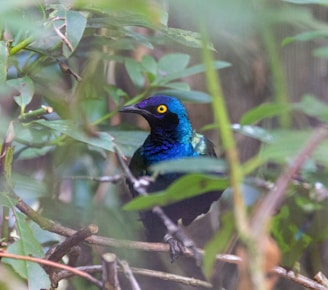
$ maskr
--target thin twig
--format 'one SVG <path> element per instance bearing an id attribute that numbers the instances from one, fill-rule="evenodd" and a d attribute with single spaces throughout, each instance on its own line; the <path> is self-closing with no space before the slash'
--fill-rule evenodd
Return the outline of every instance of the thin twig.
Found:
<path id="1" fill-rule="evenodd" d="M 60 67 L 63 72 L 71 75 L 78 81 L 82 81 L 82 78 L 68 66 L 68 65 L 61 61 L 57 59 L 56 60 Z"/>
<path id="2" fill-rule="evenodd" d="M 297 283 L 309 289 L 322 290 L 327 290 L 328 288 L 317 282 L 300 274 L 296 273 L 292 271 L 289 271 L 281 267 L 277 267 L 274 269 L 274 273 L 278 274 L 280 276 Z"/>
<path id="3" fill-rule="evenodd" d="M 161 219 L 167 230 L 168 234 L 174 237 L 193 252 L 193 256 L 195 260 L 197 265 L 201 265 L 201 256 L 198 251 L 193 241 L 189 238 L 187 236 L 176 224 L 172 222 L 170 218 L 166 215 L 162 208 L 158 206 L 152 207 L 152 212 Z M 118 149 L 114 145 L 115 152 L 121 168 L 123 172 L 129 181 L 133 184 L 134 188 L 140 196 L 145 196 L 149 195 L 145 189 L 145 185 L 147 185 L 148 180 L 141 179 L 139 180 L 135 178 L 124 161 Z"/>
<path id="4" fill-rule="evenodd" d="M 92 224 L 88 226 L 79 230 L 71 236 L 61 243 L 54 248 L 48 258 L 48 260 L 56 262 L 60 261 L 63 256 L 70 252 L 72 248 L 92 235 L 97 233 L 98 231 L 98 226 Z M 47 267 L 45 267 L 46 272 L 52 271 Z"/>
<path id="5" fill-rule="evenodd" d="M 120 265 L 125 276 L 128 280 L 129 280 L 130 284 L 132 290 L 141 290 L 141 289 L 137 281 L 134 276 L 132 271 L 129 265 L 126 261 L 122 261 L 118 260 L 119 265 Z"/>
<path id="6" fill-rule="evenodd" d="M 19 116 L 18 120 L 22 122 L 30 121 L 34 119 L 36 119 L 46 114 L 49 114 L 53 112 L 53 108 L 49 106 L 46 106 L 42 105 L 41 107 L 35 110 L 30 111 Z"/>
<path id="7" fill-rule="evenodd" d="M 124 177 L 120 174 L 116 174 L 112 176 L 111 176 L 91 177 L 93 176 L 73 176 L 63 177 L 63 179 L 79 180 L 83 180 L 82 179 L 94 181 L 102 183 L 112 183 L 114 184 L 122 180 L 123 178 Z"/>
<path id="8" fill-rule="evenodd" d="M 32 257 L 13 254 L 8 253 L 0 251 L 0 257 L 3 257 L 11 259 L 22 260 L 36 263 L 53 267 L 65 270 L 66 271 L 73 274 L 73 275 L 77 275 L 86 279 L 93 283 L 99 287 L 103 286 L 102 285 L 101 282 L 96 279 L 85 272 L 76 268 L 75 268 L 55 262 L 39 258 Z"/>
<path id="9" fill-rule="evenodd" d="M 86 239 L 86 241 L 91 244 L 102 246 L 121 248 L 138 250 L 152 252 L 169 252 L 169 248 L 167 244 L 159 243 L 151 243 L 134 241 L 120 240 L 99 236 L 92 236 Z M 36 212 L 24 202 L 20 199 L 16 205 L 16 207 L 28 217 L 38 224 L 42 228 L 51 232 L 64 236 L 70 236 L 77 232 L 76 230 L 63 226 L 48 219 Z M 301 275 L 285 269 L 281 267 L 276 267 L 273 271 L 281 277 L 285 278 L 310 289 L 321 290 L 327 290 L 325 287 L 307 277 Z M 242 261 L 240 257 L 232 255 L 217 255 L 215 259 L 228 263 L 238 264 Z M 192 257 L 193 253 L 187 249 L 184 256 L 188 257 Z M 203 250 L 198 250 L 196 251 L 202 254 Z"/>
<path id="10" fill-rule="evenodd" d="M 57 28 L 55 24 L 53 24 L 54 31 L 55 31 L 58 36 L 69 49 L 72 53 L 74 50 L 74 49 L 72 45 L 65 35 L 60 31 L 61 30 Z"/>
<path id="11" fill-rule="evenodd" d="M 195 287 L 199 287 L 212 288 L 212 285 L 208 282 L 196 279 L 168 273 L 164 272 L 146 269 L 131 267 L 131 270 L 133 274 L 149 277 L 157 278 L 163 280 L 170 281 L 178 283 Z M 93 265 L 91 266 L 84 266 L 76 268 L 89 273 L 98 273 L 102 271 L 102 265 Z M 70 273 L 66 271 L 60 271 L 57 276 L 57 281 L 75 276 Z M 124 269 L 119 269 L 119 271 L 124 272 Z M 140 288 L 132 289 L 134 290 L 141 289 Z"/>

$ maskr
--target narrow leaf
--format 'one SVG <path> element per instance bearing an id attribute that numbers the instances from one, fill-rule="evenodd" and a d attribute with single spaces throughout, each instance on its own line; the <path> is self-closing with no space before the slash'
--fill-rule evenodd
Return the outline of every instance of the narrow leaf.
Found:
<path id="1" fill-rule="evenodd" d="M 152 74 L 150 75 L 155 76 L 157 73 L 157 64 L 155 60 L 152 56 L 148 55 L 146 55 L 142 57 L 142 59 L 141 63 L 146 72 Z"/>
<path id="2" fill-rule="evenodd" d="M 71 45 L 72 45 L 73 51 L 71 51 L 65 44 L 63 47 L 63 53 L 66 58 L 67 58 L 74 52 L 78 45 L 83 35 L 84 31 L 85 30 L 87 21 L 85 16 L 81 13 L 77 11 L 74 11 L 70 10 L 66 12 L 66 36 Z"/>
<path id="3" fill-rule="evenodd" d="M 85 132 L 81 130 L 71 122 L 66 120 L 53 120 L 55 121 L 38 120 L 31 123 L 34 124 L 38 124 L 48 128 L 52 129 L 68 136 L 78 141 L 97 147 L 101 148 L 106 150 L 113 151 L 113 139 L 108 133 L 102 132 L 98 132 L 98 138 L 89 136 Z"/>
<path id="4" fill-rule="evenodd" d="M 141 146 L 144 141 L 149 133 L 144 131 L 120 131 L 116 130 L 118 131 L 110 131 L 110 133 L 115 139 L 116 144 L 117 144 L 124 154 L 124 155 L 129 157 L 133 155 L 133 154 L 137 149 L 137 148 Z"/>
<path id="5" fill-rule="evenodd" d="M 205 192 L 222 190 L 228 187 L 229 183 L 227 179 L 211 176 L 199 174 L 190 174 L 180 178 L 170 186 L 169 186 L 167 190 L 151 194 L 147 196 L 140 196 L 134 199 L 124 206 L 124 210 L 140 210 L 149 209 L 155 206 L 162 206 L 174 203 L 178 201 L 205 193 Z"/>
<path id="6" fill-rule="evenodd" d="M 188 68 L 173 73 L 167 76 L 161 77 L 163 76 L 158 77 L 157 82 L 160 84 L 164 84 L 180 78 L 184 78 L 195 74 L 201 73 L 205 71 L 205 67 L 202 63 L 198 65 L 192 66 Z M 222 61 L 216 61 L 214 62 L 213 63 L 213 67 L 216 69 L 221 69 L 226 68 L 230 66 L 230 63 Z"/>
<path id="7" fill-rule="evenodd" d="M 0 192 L 0 206 L 4 206 L 9 208 L 16 204 L 17 203 L 17 199 L 16 199 L 12 197 L 6 192 Z"/>
<path id="8" fill-rule="evenodd" d="M 316 31 L 304 32 L 296 35 L 292 37 L 288 37 L 283 40 L 282 44 L 283 46 L 291 43 L 297 41 L 307 41 L 314 40 L 320 38 L 325 38 L 325 40 L 328 36 L 328 35 L 327 31 L 323 31 Z"/>
<path id="9" fill-rule="evenodd" d="M 26 221 L 24 215 L 18 212 L 14 211 L 16 222 L 16 226 L 17 232 L 19 239 L 8 247 L 7 250 L 8 253 L 27 256 L 39 257 L 43 257 L 44 254 L 40 245 L 34 237 L 29 225 Z M 27 279 L 29 289 L 48 289 L 50 286 L 50 282 L 49 278 L 42 267 L 38 264 L 21 260 L 16 260 L 7 258 L 2 260 L 3 262 L 12 266 L 13 268 L 22 278 Z"/>
<path id="10" fill-rule="evenodd" d="M 141 64 L 136 61 L 132 59 L 126 59 L 125 62 L 125 67 L 129 75 L 129 76 L 136 87 L 140 88 L 144 86 L 145 82 L 145 77 L 144 77 L 142 68 Z"/>
<path id="11" fill-rule="evenodd" d="M 191 102 L 206 103 L 210 103 L 212 99 L 212 97 L 205 93 L 200 91 L 193 91 L 195 90 L 189 91 L 181 90 L 169 89 L 166 89 L 158 91 L 159 94 L 162 94 L 169 95 L 177 97 L 182 100 Z"/>
<path id="12" fill-rule="evenodd" d="M 284 0 L 284 1 L 295 4 L 323 4 L 328 5 L 328 0 Z"/>
<path id="13" fill-rule="evenodd" d="M 204 172 L 204 173 L 215 172 L 222 173 L 226 171 L 226 165 L 224 161 L 219 159 L 207 157 L 203 157 L 201 158 L 183 158 L 175 160 L 162 161 L 151 167 L 151 170 L 162 174 L 165 173 L 170 173 L 177 172 L 181 173 L 186 172 L 199 172 L 197 173 Z"/>
<path id="14" fill-rule="evenodd" d="M 287 111 L 291 110 L 291 107 L 287 106 L 284 104 L 278 104 L 266 103 L 268 104 L 263 104 L 245 113 L 242 117 L 240 121 L 241 126 L 242 125 L 250 125 L 260 121 L 266 118 L 268 118 L 275 117 L 287 112 Z"/>
<path id="15" fill-rule="evenodd" d="M 201 36 L 199 33 L 182 29 L 172 28 L 168 28 L 162 29 L 162 32 L 169 38 L 188 47 L 201 48 L 203 44 L 201 40 Z M 208 44 L 208 49 L 214 50 L 213 44 Z"/>
<path id="16" fill-rule="evenodd" d="M 203 260 L 203 269 L 205 274 L 209 279 L 214 269 L 214 265 L 216 261 L 216 255 L 223 251 L 228 244 L 231 239 L 234 229 L 234 219 L 233 214 L 234 213 L 230 212 L 222 216 L 222 226 L 212 239 L 206 244 L 205 249 L 205 254 Z"/>
<path id="17" fill-rule="evenodd" d="M 7 83 L 9 86 L 15 88 L 17 91 L 16 95 L 14 98 L 15 102 L 20 106 L 22 111 L 24 111 L 25 107 L 31 102 L 34 92 L 34 84 L 32 80 L 28 77 L 25 77 L 21 78 L 9 80 L 8 79 Z"/>
<path id="18" fill-rule="evenodd" d="M 7 46 L 5 41 L 0 41 L 0 83 L 5 81 L 7 78 L 7 73 L 8 59 L 8 55 Z"/>
<path id="19" fill-rule="evenodd" d="M 190 58 L 190 56 L 186 54 L 174 53 L 163 56 L 159 61 L 158 64 L 158 74 L 165 76 L 169 75 L 173 73 L 178 72 L 186 68 L 189 62 Z"/>
<path id="20" fill-rule="evenodd" d="M 256 126 L 246 125 L 242 126 L 239 124 L 233 124 L 232 127 L 232 129 L 236 132 L 240 133 L 246 136 L 251 137 L 255 139 L 259 140 L 263 142 L 270 142 L 272 139 L 272 137 L 270 133 L 266 130 L 260 127 Z"/>
<path id="21" fill-rule="evenodd" d="M 328 104 L 323 102 L 320 100 L 311 95 L 304 95 L 300 103 L 294 105 L 295 108 L 299 110 L 312 117 L 315 117 L 320 119 L 321 121 L 328 122 Z"/>

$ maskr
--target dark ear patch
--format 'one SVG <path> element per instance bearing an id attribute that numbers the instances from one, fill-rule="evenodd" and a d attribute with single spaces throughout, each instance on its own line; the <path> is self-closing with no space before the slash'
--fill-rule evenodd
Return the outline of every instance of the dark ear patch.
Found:
<path id="1" fill-rule="evenodd" d="M 176 128 L 176 127 L 179 123 L 179 119 L 177 115 L 177 114 L 170 112 L 165 116 L 164 120 L 163 120 L 167 129 L 172 130 Z"/>

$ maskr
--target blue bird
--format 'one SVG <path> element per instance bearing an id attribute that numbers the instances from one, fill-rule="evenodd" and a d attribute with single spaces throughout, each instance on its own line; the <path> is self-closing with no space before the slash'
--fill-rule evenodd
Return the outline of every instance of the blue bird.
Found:
<path id="1" fill-rule="evenodd" d="M 150 167 L 158 162 L 166 160 L 190 157 L 198 158 L 202 156 L 209 156 L 216 157 L 213 144 L 204 136 L 194 131 L 189 120 L 187 112 L 183 104 L 176 98 L 164 95 L 156 95 L 131 106 L 122 107 L 119 112 L 135 113 L 140 115 L 146 119 L 150 127 L 150 133 L 142 145 L 134 154 L 130 162 L 129 167 L 134 176 L 137 178 L 151 175 Z M 213 191 L 177 202 L 163 207 L 164 212 L 176 225 L 181 218 L 183 225 L 188 225 L 198 216 L 204 213 L 207 213 L 212 203 L 220 198 L 222 192 L 218 191 Z M 147 240 L 151 242 L 162 242 L 166 232 L 166 228 L 160 219 L 150 211 L 145 211 L 140 213 L 140 217 L 145 227 Z M 157 176 L 155 181 L 146 188 L 148 193 L 164 190 L 171 184 L 184 174 L 179 173 L 168 173 Z M 176 247 L 168 241 L 171 248 L 171 256 L 182 250 Z M 139 196 L 131 184 L 128 184 L 133 197 Z"/>

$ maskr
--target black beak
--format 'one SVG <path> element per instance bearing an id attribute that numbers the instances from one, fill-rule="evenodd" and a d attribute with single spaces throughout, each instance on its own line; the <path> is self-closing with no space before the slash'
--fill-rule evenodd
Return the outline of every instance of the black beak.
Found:
<path id="1" fill-rule="evenodd" d="M 138 104 L 132 104 L 134 105 L 125 106 L 119 109 L 119 112 L 128 113 L 135 113 L 145 117 L 145 118 L 150 117 L 151 117 L 151 113 L 147 110 L 138 108 L 137 105 Z"/>
<path id="2" fill-rule="evenodd" d="M 139 109 L 136 105 L 137 104 L 132 104 L 134 105 L 125 106 L 119 109 L 119 112 L 134 113 L 139 113 L 139 114 L 144 110 Z"/>

